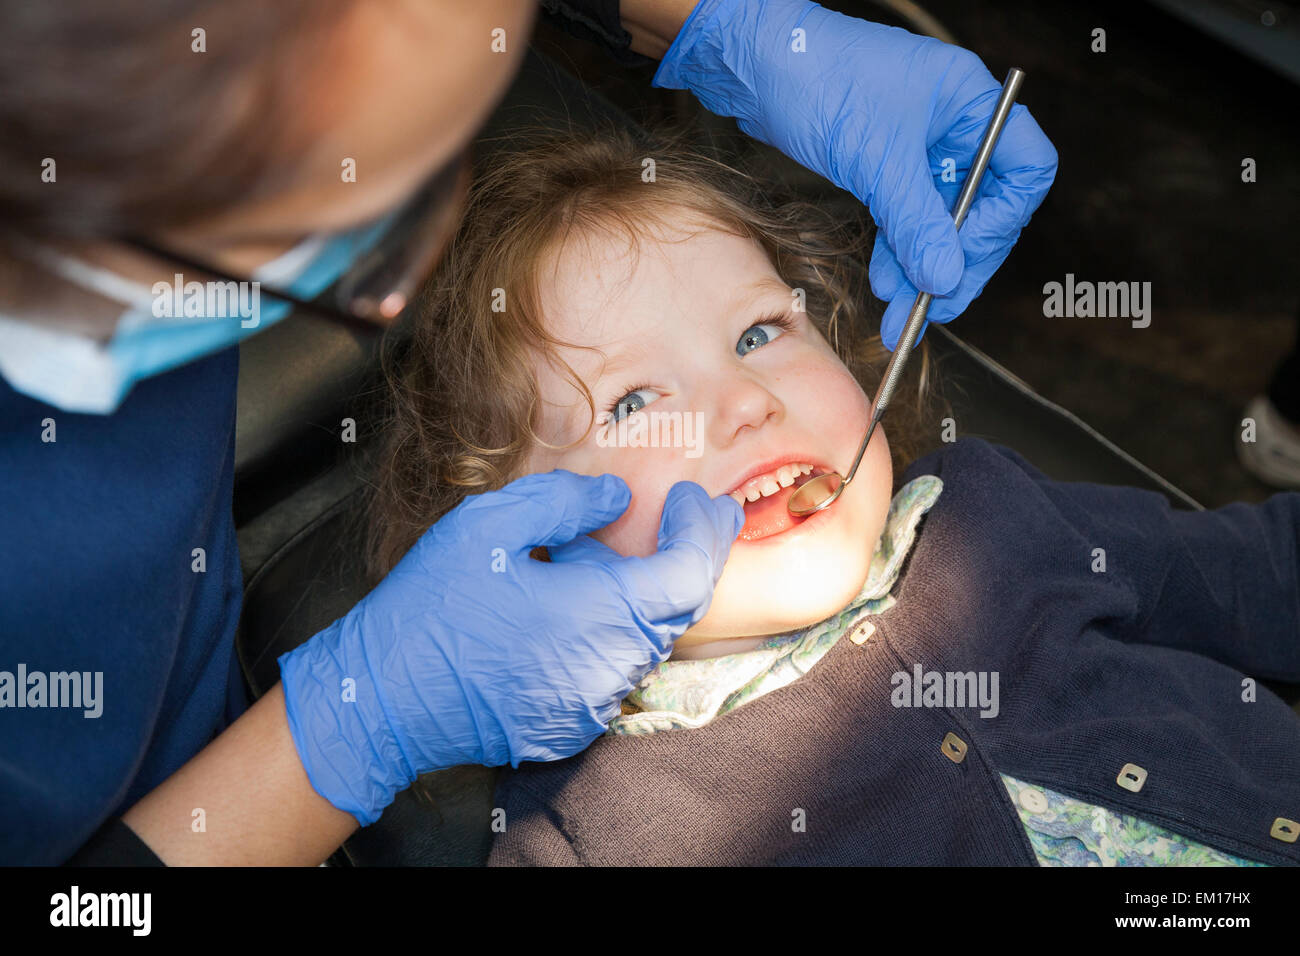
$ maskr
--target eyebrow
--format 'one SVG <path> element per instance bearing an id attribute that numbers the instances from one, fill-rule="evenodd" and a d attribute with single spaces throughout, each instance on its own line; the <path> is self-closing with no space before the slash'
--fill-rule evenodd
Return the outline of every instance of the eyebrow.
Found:
<path id="1" fill-rule="evenodd" d="M 735 297 L 727 310 L 730 313 L 738 313 L 753 309 L 756 302 L 766 294 L 789 290 L 779 278 L 769 277 L 764 278 L 746 287 Z M 592 387 L 599 385 L 608 378 L 625 370 L 639 361 L 644 356 L 641 351 L 633 349 L 618 352 L 611 356 L 602 350 L 606 360 Z"/>
<path id="2" fill-rule="evenodd" d="M 624 351 L 611 356 L 606 354 L 605 361 L 596 380 L 595 384 L 600 384 L 609 378 L 622 372 L 637 362 L 642 356 L 639 352 L 631 351 Z"/>

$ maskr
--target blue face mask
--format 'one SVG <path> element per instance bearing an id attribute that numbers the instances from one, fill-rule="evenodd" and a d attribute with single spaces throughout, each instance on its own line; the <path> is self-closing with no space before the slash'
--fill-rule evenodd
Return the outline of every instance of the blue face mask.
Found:
<path id="1" fill-rule="evenodd" d="M 284 318 L 293 306 L 259 290 L 261 284 L 305 300 L 317 297 L 381 240 L 399 214 L 394 212 L 375 222 L 341 234 L 312 237 L 255 271 L 249 283 L 226 283 L 156 283 L 152 288 L 97 267 L 49 251 L 41 256 L 48 267 L 66 279 L 127 306 L 107 343 L 76 334 L 0 316 L 0 373 L 15 390 L 68 412 L 110 414 L 116 410 L 137 381 L 166 371 L 235 344 Z"/>

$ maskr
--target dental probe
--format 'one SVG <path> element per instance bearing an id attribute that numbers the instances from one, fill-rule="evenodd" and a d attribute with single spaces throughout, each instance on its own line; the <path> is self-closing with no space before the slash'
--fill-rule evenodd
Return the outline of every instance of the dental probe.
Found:
<path id="1" fill-rule="evenodd" d="M 815 477 L 797 488 L 788 501 L 788 510 L 794 517 L 805 517 L 826 508 L 838 498 L 856 475 L 873 433 L 889 403 L 917 337 L 924 324 L 932 296 L 920 291 L 874 398 L 872 415 L 867 431 L 847 476 L 841 481 L 838 473 L 833 472 Z M 958 230 L 964 221 L 1025 76 L 1022 70 L 1013 67 L 1008 74 L 991 118 L 953 211 L 954 222 Z"/>

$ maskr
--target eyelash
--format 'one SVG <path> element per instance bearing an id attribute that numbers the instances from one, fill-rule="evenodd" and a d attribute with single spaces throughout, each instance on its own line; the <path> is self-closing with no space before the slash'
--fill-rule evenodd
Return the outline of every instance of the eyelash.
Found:
<path id="1" fill-rule="evenodd" d="M 793 332 L 796 328 L 796 321 L 785 312 L 772 314 L 746 327 L 745 332 L 756 326 L 763 325 L 774 325 L 780 328 L 785 332 Z M 654 387 L 647 383 L 643 383 L 626 387 L 619 392 L 619 396 L 606 408 L 606 413 L 611 416 L 615 415 L 620 404 L 631 393 Z"/>
<path id="2" fill-rule="evenodd" d="M 620 392 L 620 396 L 612 402 L 606 411 L 611 418 L 615 415 L 619 406 L 631 393 L 653 387 L 648 384 L 643 383 L 625 388 Z"/>
<path id="3" fill-rule="evenodd" d="M 745 331 L 757 325 L 775 325 L 786 332 L 794 331 L 796 327 L 796 322 L 792 316 L 785 312 L 776 313 L 750 325 Z"/>

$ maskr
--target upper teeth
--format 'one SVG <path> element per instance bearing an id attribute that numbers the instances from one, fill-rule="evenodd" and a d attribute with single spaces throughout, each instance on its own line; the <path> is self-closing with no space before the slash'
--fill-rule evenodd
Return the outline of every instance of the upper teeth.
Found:
<path id="1" fill-rule="evenodd" d="M 791 486 L 800 474 L 810 474 L 814 466 L 807 463 L 791 463 L 780 467 L 774 471 L 749 479 L 734 491 L 730 492 L 731 497 L 743 506 L 747 501 L 751 502 L 776 493 L 782 488 Z"/>

